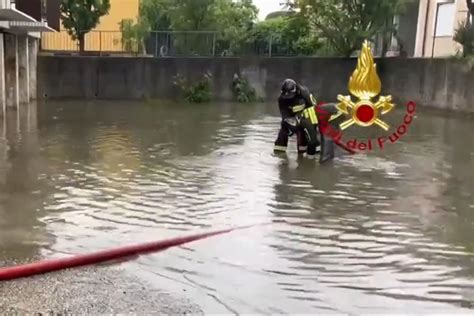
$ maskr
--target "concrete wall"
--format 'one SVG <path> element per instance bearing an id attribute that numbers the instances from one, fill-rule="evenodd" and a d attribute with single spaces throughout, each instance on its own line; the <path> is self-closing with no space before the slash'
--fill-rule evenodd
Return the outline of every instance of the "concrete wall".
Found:
<path id="1" fill-rule="evenodd" d="M 5 73 L 1 75 L 5 75 L 6 102 L 6 106 L 10 108 L 18 108 L 20 100 L 19 99 L 19 71 L 18 62 L 19 58 L 18 45 L 18 38 L 15 34 L 10 34 L 4 33 L 4 41 L 5 57 L 4 55 Z"/>
<path id="2" fill-rule="evenodd" d="M 216 100 L 230 100 L 232 95 L 230 88 L 233 74 L 237 72 L 245 75 L 257 90 L 259 94 L 269 101 L 276 100 L 282 80 L 288 77 L 294 78 L 306 85 L 321 99 L 327 101 L 334 100 L 338 94 L 348 94 L 347 87 L 348 80 L 356 65 L 356 59 L 322 58 L 165 58 L 75 57 L 42 56 L 38 57 L 38 97 L 59 98 L 94 98 L 117 99 L 156 98 L 174 98 L 178 96 L 179 90 L 173 84 L 173 77 L 179 73 L 192 81 L 199 79 L 208 70 L 213 76 L 213 92 Z M 393 95 L 398 103 L 412 100 L 422 105 L 474 112 L 474 90 L 470 89 L 468 83 L 474 81 L 474 71 L 469 70 L 467 65 L 453 59 L 407 59 L 390 58 L 376 61 L 384 93 Z"/>
<path id="3" fill-rule="evenodd" d="M 36 99 L 36 70 L 38 46 L 38 39 L 24 34 L 19 34 L 0 33 L 0 108 L 1 116 L 6 116 L 7 109 L 14 110 L 18 110 L 20 104 L 28 104 L 32 99 Z"/>

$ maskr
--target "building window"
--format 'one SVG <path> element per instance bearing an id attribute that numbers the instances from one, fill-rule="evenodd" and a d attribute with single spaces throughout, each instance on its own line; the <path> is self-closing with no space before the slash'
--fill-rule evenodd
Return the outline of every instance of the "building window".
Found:
<path id="1" fill-rule="evenodd" d="M 436 28 L 435 35 L 436 37 L 449 36 L 453 36 L 454 29 L 455 7 L 455 3 L 443 3 L 438 5 L 438 9 L 436 23 Z"/>

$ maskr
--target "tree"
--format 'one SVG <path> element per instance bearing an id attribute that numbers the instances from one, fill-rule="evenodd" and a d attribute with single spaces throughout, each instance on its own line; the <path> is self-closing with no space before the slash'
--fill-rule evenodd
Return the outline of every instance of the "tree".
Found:
<path id="1" fill-rule="evenodd" d="M 371 40 L 377 35 L 384 35 L 391 34 L 394 27 L 390 22 L 394 15 L 402 13 L 406 4 L 414 0 L 287 0 L 286 4 L 289 9 L 295 11 L 299 11 L 297 14 L 307 19 L 315 32 L 326 39 L 341 56 L 349 57 L 355 51 L 359 49 L 365 39 Z"/>
<path id="2" fill-rule="evenodd" d="M 170 44 L 179 51 L 188 53 L 192 51 L 197 52 L 211 52 L 214 39 L 218 50 L 227 49 L 233 51 L 239 50 L 242 43 L 252 28 L 257 18 L 258 10 L 253 4 L 251 0 L 142 0 L 140 11 L 140 16 L 146 19 L 152 30 L 165 31 L 175 31 L 171 38 Z M 202 31 L 217 32 L 214 34 L 200 34 L 195 31 Z"/>
<path id="3" fill-rule="evenodd" d="M 321 43 L 317 33 L 312 31 L 310 24 L 307 19 L 305 19 L 298 15 L 293 14 L 285 18 L 287 22 L 286 22 L 284 30 L 284 35 L 287 39 L 290 51 L 292 54 L 303 55 L 312 55 L 316 53 L 321 47 Z"/>
<path id="4" fill-rule="evenodd" d="M 172 29 L 176 31 L 187 31 L 194 30 L 192 31 L 213 30 L 214 23 L 213 6 L 216 0 L 175 0 L 170 2 L 168 9 L 168 14 L 171 20 Z"/>
<path id="5" fill-rule="evenodd" d="M 272 48 L 276 48 L 277 51 L 278 48 L 285 47 L 285 27 L 287 22 L 286 18 L 281 17 L 271 19 L 262 21 L 256 24 L 249 36 L 249 40 L 252 44 L 256 46 L 257 50 L 263 49 L 264 51 L 268 48 L 271 40 Z"/>
<path id="6" fill-rule="evenodd" d="M 276 11 L 269 13 L 265 18 L 265 20 L 273 19 L 274 18 L 290 16 L 291 14 L 291 12 L 287 11 Z"/>
<path id="7" fill-rule="evenodd" d="M 466 57 L 472 55 L 472 54 L 474 50 L 474 28 L 472 24 L 470 23 L 468 19 L 466 19 L 466 20 L 460 23 L 455 31 L 454 38 L 453 36 L 454 41 L 455 41 L 462 45 L 463 49 L 463 56 Z"/>
<path id="8" fill-rule="evenodd" d="M 80 51 L 84 52 L 84 39 L 86 34 L 91 30 L 96 27 L 99 22 L 101 17 L 109 13 L 110 5 L 110 0 L 62 0 L 60 8 L 62 23 L 73 40 L 78 40 Z"/>
<path id="9" fill-rule="evenodd" d="M 171 31 L 171 20 L 169 14 L 169 8 L 171 7 L 172 1 L 168 0 L 141 0 L 140 5 L 140 17 L 145 20 L 150 27 L 152 31 Z"/>
<path id="10" fill-rule="evenodd" d="M 228 0 L 216 0 L 211 10 L 214 17 L 214 29 L 218 31 L 217 46 L 219 51 L 228 50 L 232 53 L 242 51 L 243 47 L 248 38 L 250 33 L 254 27 L 257 19 L 258 10 L 251 0 L 240 0 L 236 1 Z"/>
<path id="11" fill-rule="evenodd" d="M 453 39 L 457 42 L 462 45 L 463 49 L 463 56 L 466 57 L 472 55 L 474 51 L 474 27 L 471 23 L 470 19 L 474 16 L 474 3 L 470 0 L 466 0 L 466 4 L 468 9 L 468 14 L 466 20 L 460 23 L 455 31 Z"/>
<path id="12" fill-rule="evenodd" d="M 126 51 L 131 52 L 135 52 L 139 53 L 146 54 L 146 50 L 145 39 L 149 33 L 150 29 L 147 20 L 137 16 L 137 20 L 136 24 L 132 19 L 126 19 L 122 20 L 119 24 L 122 35 L 122 46 Z"/>
<path id="13" fill-rule="evenodd" d="M 140 15 L 148 21 L 152 31 L 182 31 L 182 33 L 175 33 L 170 36 L 166 36 L 166 42 L 165 46 L 172 45 L 175 50 L 179 53 L 193 53 L 200 54 L 205 51 L 211 52 L 212 44 L 212 38 L 207 34 L 203 35 L 195 32 L 198 31 L 210 31 L 215 29 L 215 21 L 213 11 L 213 5 L 217 0 L 143 0 L 140 10 Z M 150 41 L 157 41 L 158 36 L 150 37 Z"/>
<path id="14" fill-rule="evenodd" d="M 250 40 L 267 47 L 271 40 L 272 54 L 281 55 L 313 55 L 321 46 L 318 40 L 310 30 L 308 22 L 297 15 L 292 15 L 290 16 L 283 16 L 271 18 L 258 23 L 250 34 L 251 34 Z"/>

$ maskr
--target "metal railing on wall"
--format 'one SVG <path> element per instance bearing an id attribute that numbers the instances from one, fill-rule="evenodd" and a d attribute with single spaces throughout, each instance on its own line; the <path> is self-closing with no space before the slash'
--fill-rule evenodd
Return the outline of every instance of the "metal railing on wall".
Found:
<path id="1" fill-rule="evenodd" d="M 90 31 L 85 34 L 84 39 L 84 52 L 89 52 L 139 54 L 159 56 L 173 56 L 186 55 L 209 56 L 215 55 L 216 39 L 217 32 L 212 32 L 190 31 L 183 32 L 161 31 L 147 32 L 143 34 L 129 34 L 119 31 Z M 43 33 L 41 37 L 41 51 L 66 52 L 79 52 L 79 40 L 73 40 L 69 34 L 65 31 L 61 31 L 56 33 Z"/>
<path id="2" fill-rule="evenodd" d="M 220 39 L 217 32 L 207 31 L 154 31 L 141 34 L 129 34 L 119 31 L 90 31 L 84 35 L 84 52 L 102 55 L 110 54 L 127 55 L 143 55 L 156 57 L 199 56 L 243 56 L 247 55 L 272 57 L 285 56 L 329 56 L 333 54 L 329 41 L 323 38 L 319 39 L 312 50 L 299 48 L 295 42 L 282 41 L 280 38 L 271 36 L 241 43 L 236 47 L 229 47 L 229 43 Z M 42 33 L 40 49 L 45 52 L 79 53 L 79 42 L 75 40 L 65 31 Z"/>

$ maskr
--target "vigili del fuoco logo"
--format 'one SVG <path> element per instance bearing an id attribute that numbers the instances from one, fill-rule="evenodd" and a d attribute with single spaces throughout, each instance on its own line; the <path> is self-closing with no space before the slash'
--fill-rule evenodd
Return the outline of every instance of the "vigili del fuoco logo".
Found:
<path id="1" fill-rule="evenodd" d="M 394 107 L 391 96 L 380 96 L 374 101 L 381 91 L 381 82 L 377 73 L 371 50 L 367 41 L 365 41 L 358 59 L 357 67 L 350 78 L 349 83 L 349 93 L 356 98 L 353 100 L 350 95 L 338 95 L 337 99 L 339 102 L 336 107 L 340 114 L 344 115 L 349 118 L 340 124 L 340 130 L 335 128 L 329 124 L 328 119 L 322 119 L 320 123 L 320 129 L 321 133 L 332 138 L 336 143 L 343 144 L 350 149 L 365 150 L 371 150 L 377 146 L 382 150 L 387 142 L 394 143 L 398 141 L 407 131 L 409 126 L 412 122 L 415 112 L 416 104 L 411 101 L 407 103 L 403 123 L 387 136 L 381 136 L 376 139 L 370 138 L 366 141 L 356 139 L 346 140 L 342 139 L 343 131 L 355 124 L 362 127 L 369 127 L 375 125 L 385 131 L 389 131 L 390 127 L 382 118 L 390 112 Z M 316 105 L 316 111 L 321 118 L 328 118 L 332 115 L 323 108 Z"/>

